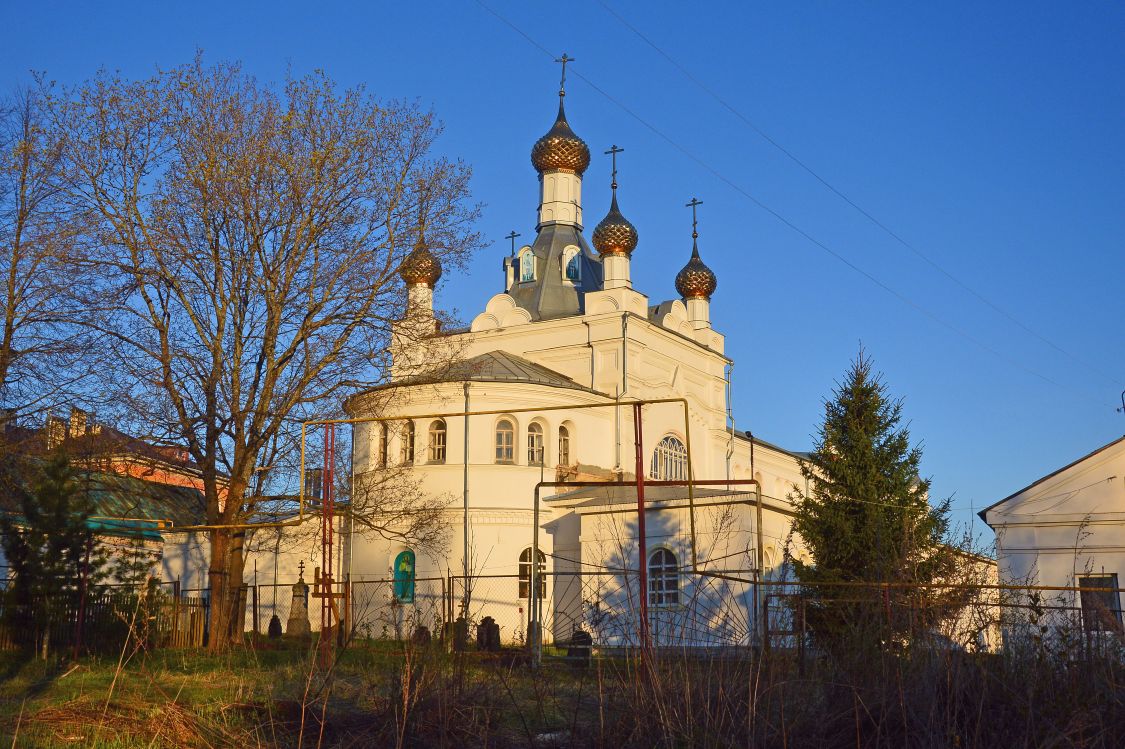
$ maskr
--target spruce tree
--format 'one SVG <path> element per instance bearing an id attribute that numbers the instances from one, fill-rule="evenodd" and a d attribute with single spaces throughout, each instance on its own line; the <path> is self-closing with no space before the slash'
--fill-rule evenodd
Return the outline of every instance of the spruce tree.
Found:
<path id="1" fill-rule="evenodd" d="M 911 584 L 939 582 L 948 579 L 958 565 L 958 551 L 944 542 L 948 529 L 949 500 L 931 506 L 928 496 L 930 481 L 919 476 L 921 448 L 911 445 L 908 429 L 902 423 L 902 401 L 890 399 L 882 377 L 874 373 L 871 360 L 862 350 L 825 406 L 825 415 L 810 456 L 801 466 L 808 490 L 795 489 L 793 496 L 796 512 L 792 530 L 799 535 L 812 558 L 809 564 L 794 559 L 795 572 L 802 587 L 803 614 L 814 639 L 827 649 L 861 655 L 873 648 L 900 647 L 956 611 L 958 596 Z"/>
<path id="2" fill-rule="evenodd" d="M 33 637 L 35 649 L 47 657 L 51 629 L 70 617 L 67 611 L 75 608 L 82 577 L 96 563 L 87 563 L 96 541 L 87 521 L 92 513 L 91 502 L 76 476 L 66 455 L 56 451 L 41 462 L 25 461 L 23 471 L 32 474 L 29 489 L 17 488 L 19 517 L 0 516 L 0 540 L 12 577 L 5 608 L 5 625 L 20 638 Z"/>

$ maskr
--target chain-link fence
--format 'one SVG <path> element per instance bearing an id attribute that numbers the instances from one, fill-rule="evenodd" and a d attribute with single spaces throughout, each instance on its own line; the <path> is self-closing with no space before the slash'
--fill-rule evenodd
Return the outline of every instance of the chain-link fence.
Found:
<path id="1" fill-rule="evenodd" d="M 1079 655 L 1112 651 L 1125 655 L 1125 632 L 1120 589 L 1101 580 L 1075 586 L 964 583 L 881 583 L 843 582 L 813 586 L 767 579 L 758 586 L 746 572 L 732 579 L 680 572 L 648 576 L 647 625 L 649 642 L 656 647 L 677 646 L 715 648 L 755 646 L 799 650 L 816 639 L 863 637 L 890 647 L 918 646 L 981 652 L 1003 648 L 1038 647 Z M 588 633 L 600 649 L 631 648 L 643 642 L 639 573 L 627 571 L 544 572 L 539 580 L 544 644 L 567 645 L 576 629 Z M 519 575 L 451 576 L 447 609 L 451 617 L 465 616 L 471 631 L 488 616 L 498 625 L 503 643 L 524 644 L 533 623 L 530 613 L 530 580 Z"/>
<path id="2" fill-rule="evenodd" d="M 390 579 L 360 580 L 334 583 L 336 609 L 352 636 L 373 639 L 402 639 L 410 637 L 420 625 L 434 634 L 439 634 L 447 618 L 447 578 L 414 578 L 408 590 L 402 589 L 402 583 Z M 277 617 L 276 627 L 283 634 L 291 634 L 293 626 L 300 629 L 300 620 L 305 619 L 311 632 L 320 632 L 322 600 L 315 585 L 299 585 L 295 582 L 250 585 L 246 630 L 266 634 L 270 632 L 271 619 Z"/>
<path id="3" fill-rule="evenodd" d="M 705 647 L 746 646 L 752 641 L 753 588 L 748 583 L 677 573 L 649 579 L 647 608 L 649 641 L 656 646 L 691 645 Z M 643 642 L 639 573 L 634 571 L 602 572 L 544 572 L 538 582 L 544 643 L 567 644 L 577 629 L 587 632 L 601 648 L 630 648 Z M 529 627 L 533 625 L 530 615 L 530 581 L 515 574 L 451 578 L 451 604 L 457 616 L 464 614 L 471 627 L 490 617 L 498 624 L 502 642 L 517 644 L 527 642 Z"/>

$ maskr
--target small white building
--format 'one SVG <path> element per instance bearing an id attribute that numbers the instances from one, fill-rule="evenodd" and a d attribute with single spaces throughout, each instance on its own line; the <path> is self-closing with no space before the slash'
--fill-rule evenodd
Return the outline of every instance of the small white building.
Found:
<path id="1" fill-rule="evenodd" d="M 978 513 L 996 533 L 996 550 L 1001 582 L 1009 584 L 1088 588 L 1076 594 L 1072 591 L 1042 591 L 1040 597 L 1055 619 L 1064 617 L 1088 631 L 1122 631 L 1122 604 L 1119 589 L 1125 576 L 1125 436 L 1043 477 Z"/>

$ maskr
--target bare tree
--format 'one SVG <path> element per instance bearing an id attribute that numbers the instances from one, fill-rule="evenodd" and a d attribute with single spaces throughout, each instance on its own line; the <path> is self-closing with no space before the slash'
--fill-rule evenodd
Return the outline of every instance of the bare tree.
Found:
<path id="1" fill-rule="evenodd" d="M 235 622 L 230 615 L 243 575 L 244 531 L 233 527 L 247 522 L 255 513 L 254 475 L 276 449 L 295 449 L 295 426 L 303 419 L 338 413 L 342 397 L 382 380 L 392 321 L 401 316 L 405 296 L 396 272 L 424 229 L 429 248 L 448 265 L 460 265 L 480 241 L 472 229 L 478 210 L 467 203 L 469 169 L 432 153 L 440 129 L 432 115 L 411 104 L 377 101 L 361 88 L 340 91 L 324 73 L 286 80 L 280 88 L 261 84 L 232 63 L 206 67 L 198 56 L 195 62 L 137 81 L 104 72 L 73 89 L 51 93 L 55 123 L 71 154 L 69 177 L 74 199 L 92 216 L 89 255 L 101 276 L 99 330 L 109 338 L 119 368 L 113 378 L 135 420 L 183 443 L 202 470 L 209 530 L 212 647 L 222 647 Z"/>
<path id="2" fill-rule="evenodd" d="M 83 330 L 74 324 L 77 308 L 73 303 L 78 271 L 73 252 L 77 227 L 76 214 L 67 203 L 63 180 L 65 151 L 60 140 L 47 126 L 43 98 L 34 89 L 20 89 L 0 105 L 0 248 L 3 276 L 0 293 L 3 320 L 0 332 L 0 405 L 27 414 L 42 410 L 67 392 L 82 374 L 75 367 L 82 349 Z"/>

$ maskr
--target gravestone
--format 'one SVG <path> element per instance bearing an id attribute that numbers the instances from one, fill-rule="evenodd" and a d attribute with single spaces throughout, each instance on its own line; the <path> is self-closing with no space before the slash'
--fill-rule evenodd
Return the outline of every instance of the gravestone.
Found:
<path id="1" fill-rule="evenodd" d="M 292 600 L 285 634 L 292 636 L 308 636 L 311 631 L 308 609 L 309 587 L 303 580 L 303 561 L 301 566 L 301 575 L 296 583 L 292 587 Z"/>
<path id="2" fill-rule="evenodd" d="M 476 634 L 478 651 L 491 652 L 498 652 L 500 649 L 500 637 L 499 626 L 492 617 L 486 615 L 478 625 Z"/>
<path id="3" fill-rule="evenodd" d="M 468 622 L 463 616 L 459 616 L 452 624 L 453 646 L 454 651 L 463 651 L 467 649 L 468 635 Z"/>
<path id="4" fill-rule="evenodd" d="M 430 630 L 424 625 L 418 625 L 415 630 L 412 637 L 412 641 L 415 646 L 422 647 L 429 646 L 432 638 Z"/>
<path id="5" fill-rule="evenodd" d="M 268 626 L 268 637 L 272 639 L 280 638 L 283 633 L 282 623 L 276 613 L 271 616 Z"/>
<path id="6" fill-rule="evenodd" d="M 572 665 L 579 666 L 587 666 L 590 661 L 593 640 L 591 635 L 585 631 L 577 628 L 573 630 L 567 649 L 567 659 Z"/>

